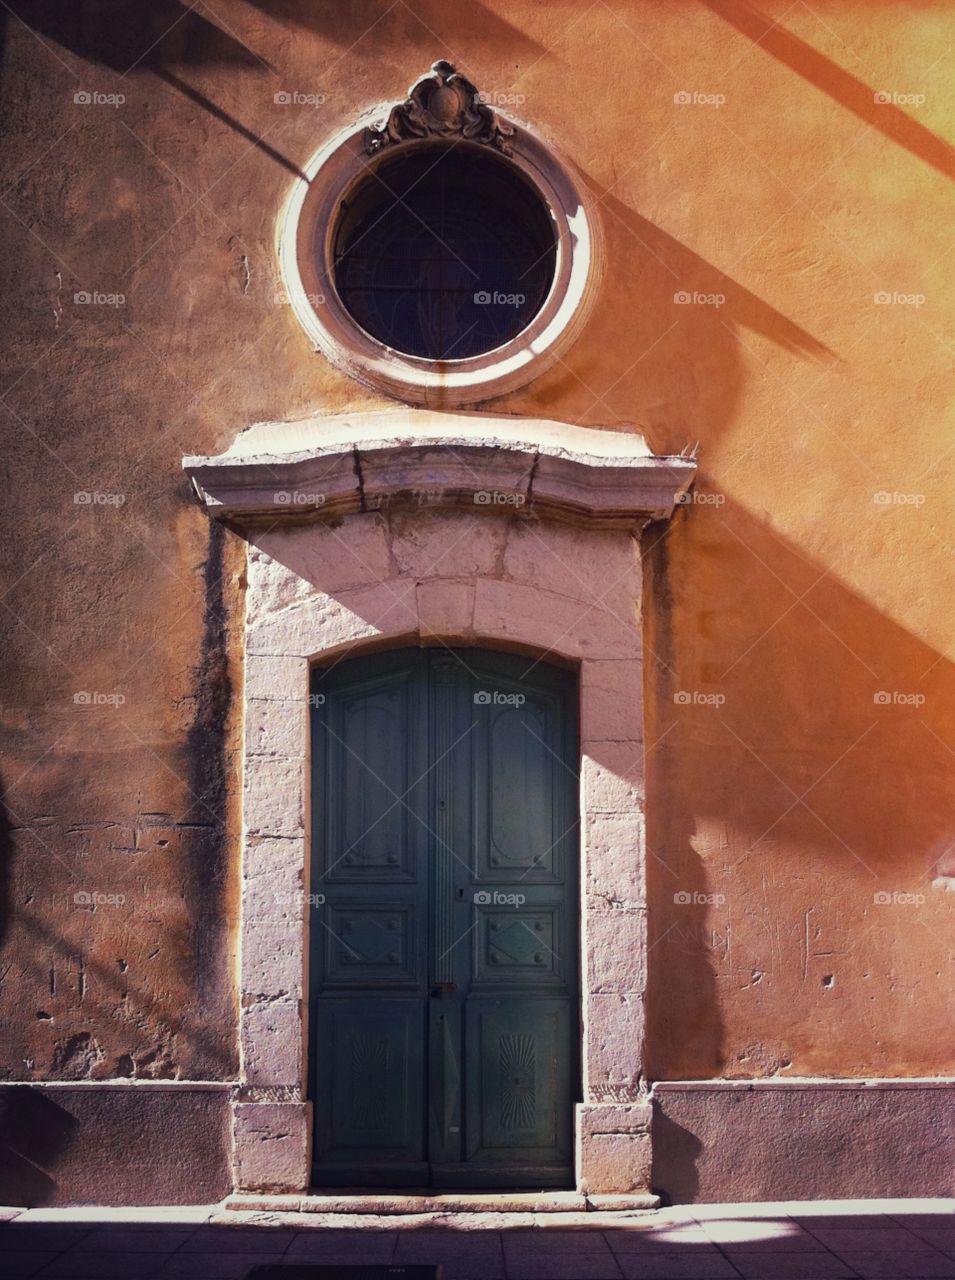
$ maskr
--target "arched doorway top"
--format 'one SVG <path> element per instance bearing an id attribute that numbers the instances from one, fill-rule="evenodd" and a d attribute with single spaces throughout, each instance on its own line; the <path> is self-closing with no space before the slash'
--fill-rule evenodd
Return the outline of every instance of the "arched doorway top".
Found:
<path id="1" fill-rule="evenodd" d="M 654 456 L 637 433 L 592 429 L 549 420 L 406 409 L 398 411 L 316 416 L 296 422 L 256 424 L 240 434 L 227 452 L 215 457 L 185 457 L 182 464 L 211 515 L 253 525 L 262 521 L 328 519 L 406 502 L 435 507 L 501 510 L 611 528 L 631 528 L 668 516 L 693 479 L 696 463 L 684 456 Z"/>

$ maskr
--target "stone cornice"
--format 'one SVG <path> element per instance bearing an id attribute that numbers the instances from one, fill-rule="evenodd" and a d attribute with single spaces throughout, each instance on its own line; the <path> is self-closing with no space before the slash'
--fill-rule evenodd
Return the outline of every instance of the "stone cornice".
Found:
<path id="1" fill-rule="evenodd" d="M 215 457 L 185 457 L 182 465 L 211 515 L 243 526 L 278 520 L 333 519 L 352 512 L 371 511 L 395 505 L 496 510 L 613 528 L 629 527 L 668 517 L 695 475 L 695 462 L 683 456 L 653 456 L 640 435 L 584 428 L 549 420 L 407 410 L 311 418 L 297 423 L 261 423 L 242 433 L 227 452 Z"/>

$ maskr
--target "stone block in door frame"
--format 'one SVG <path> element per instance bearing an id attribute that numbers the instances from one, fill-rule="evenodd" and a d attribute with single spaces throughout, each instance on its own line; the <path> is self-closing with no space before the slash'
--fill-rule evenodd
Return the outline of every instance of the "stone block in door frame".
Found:
<path id="1" fill-rule="evenodd" d="M 616 1195 L 649 1191 L 651 1175 L 651 1131 L 652 1108 L 648 1095 L 639 1101 L 626 1103 L 580 1104 L 577 1108 L 577 1176 L 578 1190 L 585 1194 Z"/>
<path id="2" fill-rule="evenodd" d="M 311 1118 L 311 1103 L 237 1102 L 233 1109 L 234 1177 L 236 1191 L 260 1191 L 292 1186 L 300 1181 L 302 1168 L 310 1168 Z"/>

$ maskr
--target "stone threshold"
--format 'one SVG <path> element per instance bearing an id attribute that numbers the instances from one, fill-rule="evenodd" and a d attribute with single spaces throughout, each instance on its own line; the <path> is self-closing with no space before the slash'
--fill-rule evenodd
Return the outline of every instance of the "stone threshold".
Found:
<path id="1" fill-rule="evenodd" d="M 220 1205 L 220 1212 L 253 1212 L 273 1214 L 303 1214 L 401 1217 L 426 1215 L 437 1219 L 450 1214 L 486 1214 L 581 1215 L 590 1212 L 649 1212 L 660 1208 L 659 1196 L 649 1194 L 586 1195 L 578 1192 L 433 1193 L 428 1192 L 380 1193 L 362 1191 L 357 1193 L 276 1195 L 262 1194 L 233 1194 Z"/>

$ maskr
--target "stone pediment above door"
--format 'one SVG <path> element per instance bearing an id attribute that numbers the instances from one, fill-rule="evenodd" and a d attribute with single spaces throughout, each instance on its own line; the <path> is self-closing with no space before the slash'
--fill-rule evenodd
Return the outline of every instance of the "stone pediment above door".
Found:
<path id="1" fill-rule="evenodd" d="M 295 422 L 256 424 L 241 433 L 227 452 L 216 457 L 185 457 L 182 464 L 211 515 L 246 525 L 277 520 L 325 520 L 351 513 L 402 505 L 493 510 L 611 528 L 632 528 L 669 516 L 694 477 L 696 465 L 688 456 L 654 456 L 638 433 L 591 429 L 551 420 L 407 409 L 313 417 Z"/>

